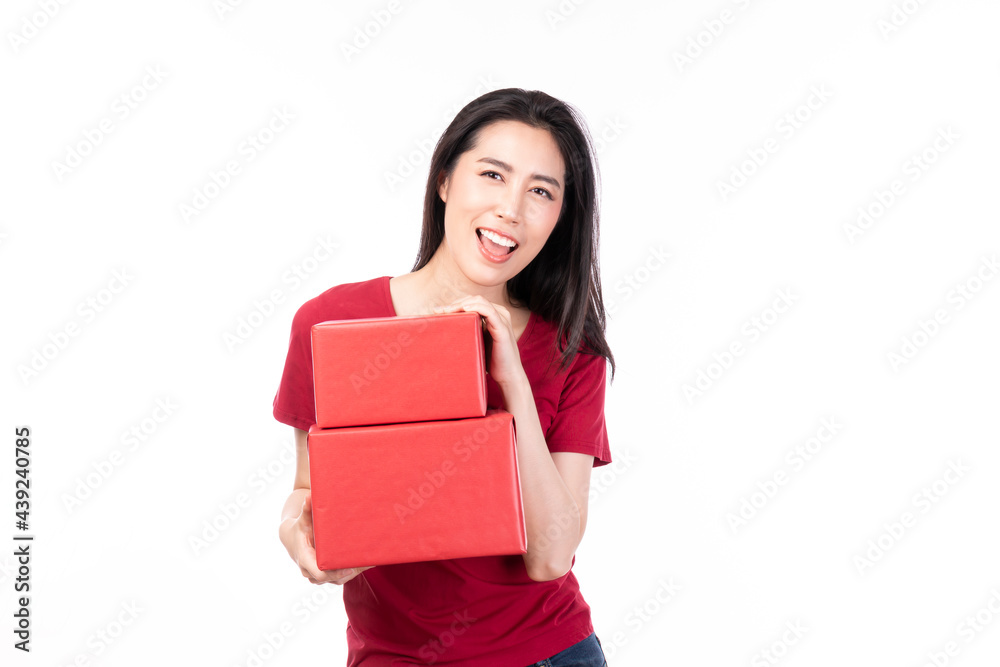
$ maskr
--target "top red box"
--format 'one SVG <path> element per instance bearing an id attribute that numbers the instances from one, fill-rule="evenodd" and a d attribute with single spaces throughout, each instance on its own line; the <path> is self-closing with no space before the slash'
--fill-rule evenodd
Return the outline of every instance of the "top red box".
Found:
<path id="1" fill-rule="evenodd" d="M 485 334 L 479 313 L 464 311 L 423 316 L 405 316 L 326 321 L 312 326 L 311 337 L 317 427 L 324 428 L 481 417 L 486 414 Z"/>

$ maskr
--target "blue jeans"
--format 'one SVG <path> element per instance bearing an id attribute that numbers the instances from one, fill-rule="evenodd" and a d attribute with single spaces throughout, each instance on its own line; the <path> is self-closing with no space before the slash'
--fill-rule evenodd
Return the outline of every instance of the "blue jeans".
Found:
<path id="1" fill-rule="evenodd" d="M 534 663 L 527 667 L 607 667 L 607 662 L 599 638 L 592 632 L 588 637 L 560 652 L 544 660 Z"/>

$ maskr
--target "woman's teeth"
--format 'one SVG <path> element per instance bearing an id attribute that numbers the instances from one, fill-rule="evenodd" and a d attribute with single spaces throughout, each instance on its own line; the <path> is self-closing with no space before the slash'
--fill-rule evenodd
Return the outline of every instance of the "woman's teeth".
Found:
<path id="1" fill-rule="evenodd" d="M 497 254 L 508 254 L 513 251 L 517 244 L 513 241 L 489 230 L 479 228 L 477 231 L 481 236 L 485 243 L 487 239 L 492 244 L 486 246 Z"/>

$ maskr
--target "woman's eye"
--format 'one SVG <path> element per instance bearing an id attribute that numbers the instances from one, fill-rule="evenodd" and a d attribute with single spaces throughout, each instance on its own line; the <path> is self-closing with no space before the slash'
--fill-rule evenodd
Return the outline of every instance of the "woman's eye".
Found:
<path id="1" fill-rule="evenodd" d="M 532 188 L 532 191 L 536 191 L 547 198 L 551 200 L 553 199 L 552 195 L 545 189 L 540 187 Z M 480 174 L 491 178 L 491 180 L 494 175 L 498 179 L 502 180 L 502 176 L 496 172 L 492 171 L 487 171 Z"/>

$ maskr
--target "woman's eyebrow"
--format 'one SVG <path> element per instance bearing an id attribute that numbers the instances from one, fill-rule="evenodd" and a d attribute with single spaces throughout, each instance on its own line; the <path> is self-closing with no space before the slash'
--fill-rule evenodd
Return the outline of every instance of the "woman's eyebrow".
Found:
<path id="1" fill-rule="evenodd" d="M 510 165 L 498 159 L 490 157 L 483 157 L 476 161 L 479 162 L 484 162 L 494 165 L 511 173 L 515 171 Z M 531 174 L 531 178 L 552 184 L 556 189 L 561 189 L 561 185 L 555 178 L 542 174 L 536 174 Z"/>

